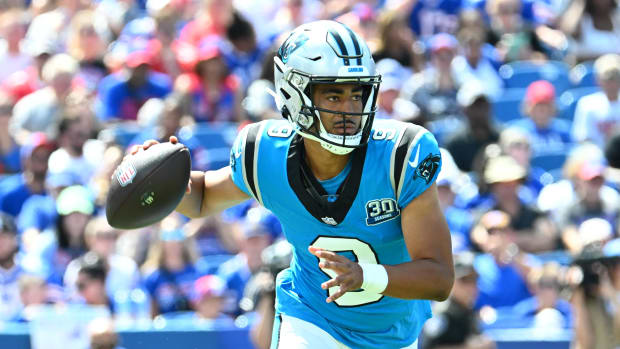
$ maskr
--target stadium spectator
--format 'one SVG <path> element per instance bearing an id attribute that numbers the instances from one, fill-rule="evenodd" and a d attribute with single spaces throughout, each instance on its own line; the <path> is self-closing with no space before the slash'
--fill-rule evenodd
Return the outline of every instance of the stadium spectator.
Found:
<path id="1" fill-rule="evenodd" d="M 572 328 L 573 322 L 571 304 L 567 301 L 561 298 L 560 293 L 562 286 L 561 278 L 565 272 L 557 262 L 549 262 L 531 270 L 528 276 L 532 290 L 533 296 L 518 303 L 513 307 L 507 310 L 511 316 L 528 324 L 526 327 L 530 327 L 550 330 L 551 329 Z"/>
<path id="2" fill-rule="evenodd" d="M 523 2 L 520 0 L 488 0 L 485 5 L 486 11 L 489 17 L 489 29 L 488 40 L 495 47 L 502 62 L 509 62 L 521 60 L 542 60 L 546 59 L 545 50 L 532 24 L 524 20 L 522 13 Z"/>
<path id="3" fill-rule="evenodd" d="M 141 275 L 135 262 L 130 258 L 116 253 L 116 244 L 119 233 L 120 232 L 110 226 L 104 217 L 98 217 L 91 220 L 86 227 L 85 232 L 85 241 L 89 251 L 94 252 L 106 262 L 107 274 L 105 286 L 108 297 L 113 298 L 116 292 L 128 292 L 140 286 Z M 69 295 L 76 294 L 75 283 L 79 266 L 79 259 L 75 259 L 69 263 L 65 272 L 63 279 L 66 291 Z"/>
<path id="4" fill-rule="evenodd" d="M 107 267 L 103 259 L 93 252 L 89 252 L 79 258 L 79 264 L 75 286 L 86 305 L 97 306 L 104 306 L 108 308 L 113 315 L 116 309 L 112 299 L 108 297 L 105 289 L 105 285 L 107 274 Z"/>
<path id="5" fill-rule="evenodd" d="M 264 222 L 263 217 L 266 213 L 262 207 L 259 207 L 250 209 L 247 215 L 239 224 L 239 235 L 238 240 L 239 252 L 236 256 L 225 262 L 220 266 L 217 274 L 226 282 L 226 303 L 223 311 L 231 315 L 236 316 L 241 314 L 242 310 L 239 303 L 243 296 L 246 285 L 252 276 L 259 271 L 262 266 L 261 254 L 266 247 L 271 243 L 271 236 Z"/>
<path id="6" fill-rule="evenodd" d="M 609 138 L 620 123 L 620 56 L 615 54 L 608 54 L 597 59 L 594 64 L 594 68 L 598 85 L 601 87 L 601 91 L 582 97 L 578 102 L 576 108 L 572 131 L 573 137 L 576 141 L 581 142 L 589 141 L 594 143 L 602 149 Z"/>
<path id="7" fill-rule="evenodd" d="M 32 19 L 26 34 L 26 39 L 28 43 L 39 41 L 54 40 L 61 50 L 65 50 L 71 20 L 77 12 L 86 8 L 91 4 L 85 1 L 62 0 L 51 4 L 53 6 L 50 10 L 35 15 Z"/>
<path id="8" fill-rule="evenodd" d="M 398 63 L 412 71 L 418 72 L 424 68 L 423 64 L 424 58 L 419 52 L 414 52 L 415 36 L 409 26 L 403 13 L 392 10 L 383 12 L 378 19 L 378 37 L 376 41 L 377 47 L 373 53 L 373 57 L 377 63 L 383 59 L 390 58 L 396 60 Z M 418 50 L 422 51 L 421 46 Z"/>
<path id="9" fill-rule="evenodd" d="M 602 190 L 604 182 L 605 169 L 603 165 L 587 161 L 582 164 L 577 172 L 575 183 L 574 181 L 576 195 L 574 199 L 557 212 L 559 226 L 562 228 L 562 236 L 564 243 L 569 250 L 574 252 L 581 250 L 578 237 L 578 226 L 590 218 L 601 218 L 605 220 L 613 226 L 616 222 L 619 216 L 620 204 L 620 196 L 616 191 L 614 195 L 604 195 Z"/>
<path id="10" fill-rule="evenodd" d="M 379 94 L 377 100 L 377 112 L 374 118 L 389 119 L 395 119 L 407 122 L 413 122 L 419 115 L 419 108 L 410 101 L 398 97 L 403 84 L 411 74 L 409 69 L 404 68 L 399 62 L 391 58 L 385 58 L 378 62 L 376 66 L 377 71 L 382 74 L 382 83 L 379 89 Z"/>
<path id="11" fill-rule="evenodd" d="M 520 128 L 514 127 L 510 127 L 503 130 L 500 134 L 499 143 L 502 153 L 511 157 L 527 172 L 526 176 L 522 182 L 518 192 L 521 199 L 528 205 L 535 205 L 539 193 L 543 188 L 545 184 L 549 184 L 553 181 L 553 177 L 542 169 L 531 165 L 531 152 L 530 139 L 527 132 Z"/>
<path id="12" fill-rule="evenodd" d="M 469 234 L 473 225 L 473 217 L 470 211 L 461 208 L 455 205 L 456 195 L 469 181 L 468 177 L 459 170 L 451 155 L 447 150 L 440 148 L 442 159 L 442 168 L 437 178 L 437 186 L 439 202 L 451 232 L 452 244 L 452 249 L 455 253 L 472 249 Z"/>
<path id="13" fill-rule="evenodd" d="M 492 124 L 491 107 L 486 88 L 479 81 L 473 80 L 466 83 L 460 88 L 456 97 L 467 119 L 467 125 L 463 128 L 455 132 L 447 138 L 445 147 L 450 152 L 459 168 L 463 171 L 468 172 L 474 170 L 474 161 L 483 148 L 489 144 L 497 142 L 499 137 L 498 132 Z"/>
<path id="14" fill-rule="evenodd" d="M 24 11 L 17 9 L 12 9 L 4 12 L 0 16 L 0 36 L 5 39 L 6 46 L 0 53 L 0 81 L 4 81 L 13 73 L 25 69 L 33 63 L 32 58 L 24 49 L 21 44 L 25 36 L 27 23 Z"/>
<path id="15" fill-rule="evenodd" d="M 57 142 L 59 147 L 50 156 L 48 162 L 48 171 L 50 175 L 63 175 L 71 177 L 74 183 L 85 186 L 89 185 L 92 178 L 98 165 L 99 157 L 94 151 L 85 151 L 86 147 L 86 143 L 90 136 L 91 130 L 86 119 L 87 115 L 75 115 L 67 114 L 59 121 Z"/>
<path id="16" fill-rule="evenodd" d="M 194 284 L 193 296 L 192 298 L 195 310 L 195 314 L 197 322 L 200 326 L 215 327 L 233 326 L 233 320 L 222 312 L 224 303 L 225 286 L 225 282 L 216 275 L 205 275 L 196 280 Z"/>
<path id="17" fill-rule="evenodd" d="M 45 86 L 42 75 L 43 68 L 51 56 L 57 53 L 58 49 L 53 41 L 48 40 L 31 43 L 26 51 L 30 56 L 33 63 L 21 70 L 14 71 L 5 79 L 1 82 L 1 88 L 8 93 L 17 101 L 26 96 Z"/>
<path id="18" fill-rule="evenodd" d="M 477 80 L 484 85 L 488 95 L 491 100 L 497 99 L 503 93 L 504 84 L 492 63 L 483 53 L 483 47 L 485 43 L 486 34 L 481 28 L 473 27 L 466 27 L 459 30 L 457 36 L 462 48 L 462 53 L 456 56 L 452 62 L 452 71 L 458 85 L 461 86 L 466 82 L 473 79 Z"/>
<path id="19" fill-rule="evenodd" d="M 12 217 L 4 213 L 0 213 L 0 300 L 0 321 L 6 321 L 14 319 L 18 316 L 22 309 L 22 304 L 19 295 L 18 281 L 20 276 L 24 274 L 24 271 L 16 259 L 16 255 L 18 250 L 18 242 L 16 226 Z"/>
<path id="20" fill-rule="evenodd" d="M 241 107 L 241 92 L 238 78 L 230 73 L 222 56 L 221 50 L 215 43 L 205 42 L 198 49 L 198 55 L 193 74 L 184 74 L 178 77 L 175 83 L 175 88 L 191 98 L 191 114 L 197 122 L 225 122 L 240 121 L 244 119 Z"/>
<path id="21" fill-rule="evenodd" d="M 554 155 L 560 156 L 568 153 L 572 145 L 572 139 L 570 133 L 570 125 L 564 121 L 556 118 L 557 113 L 555 88 L 550 82 L 543 80 L 532 82 L 527 88 L 523 107 L 524 113 L 528 118 L 517 120 L 514 125 L 524 129 L 530 137 L 530 144 L 533 157 L 538 157 Z"/>
<path id="22" fill-rule="evenodd" d="M 110 34 L 106 27 L 98 26 L 96 12 L 89 10 L 82 10 L 75 14 L 71 21 L 67 42 L 67 52 L 78 61 L 79 69 L 75 77 L 75 84 L 88 91 L 90 97 L 96 94 L 98 84 L 108 73 L 108 69 L 103 60 L 106 49 L 109 43 L 107 38 Z"/>
<path id="23" fill-rule="evenodd" d="M 191 310 L 191 293 L 194 283 L 198 276 L 194 266 L 196 254 L 192 239 L 186 237 L 184 231 L 179 229 L 169 230 L 163 229 L 158 238 L 153 239 L 145 262 L 143 266 L 144 286 L 151 298 L 151 308 L 153 316 L 169 312 L 186 311 Z"/>
<path id="24" fill-rule="evenodd" d="M 18 279 L 18 284 L 20 299 L 23 306 L 23 309 L 17 318 L 13 319 L 13 321 L 23 322 L 31 320 L 31 315 L 34 310 L 33 307 L 45 304 L 49 302 L 50 298 L 48 295 L 48 286 L 45 280 L 41 276 L 29 274 L 24 274 Z"/>
<path id="25" fill-rule="evenodd" d="M 534 207 L 526 204 L 518 195 L 518 188 L 526 177 L 526 171 L 510 156 L 501 155 L 490 159 L 484 170 L 484 180 L 490 190 L 490 196 L 488 201 L 480 206 L 481 210 L 487 209 L 500 210 L 508 214 L 510 218 L 512 233 L 511 237 L 518 248 L 528 252 L 538 252 L 554 250 L 558 244 L 557 228 L 548 216 Z"/>
<path id="26" fill-rule="evenodd" d="M 152 60 L 152 53 L 145 50 L 137 50 L 127 55 L 125 61 L 124 68 L 117 72 L 104 77 L 99 84 L 98 96 L 100 105 L 98 115 L 103 122 L 130 120 L 136 120 L 139 108 L 150 98 L 162 98 L 169 94 L 172 88 L 171 80 L 167 75 L 153 71 L 151 68 Z"/>
<path id="27" fill-rule="evenodd" d="M 273 96 L 267 92 L 275 89 L 273 80 L 274 72 L 273 59 L 276 54 L 276 48 L 272 48 L 265 56 L 262 63 L 261 73 L 259 78 L 251 83 L 246 92 L 246 96 L 242 102 L 242 106 L 250 120 L 255 121 L 277 118 L 281 117 L 278 111 Z"/>
<path id="28" fill-rule="evenodd" d="M 613 240 L 602 246 L 599 241 L 586 246 L 573 261 L 576 267 L 573 271 L 574 276 L 571 280 L 575 283 L 572 294 L 571 301 L 575 315 L 574 340 L 575 348 L 614 348 L 620 345 L 620 333 L 617 326 L 620 320 L 616 307 L 617 297 L 614 291 L 614 285 L 611 280 L 616 282 L 618 253 L 617 242 Z"/>
<path id="29" fill-rule="evenodd" d="M 190 44 L 196 47 L 200 44 L 203 39 L 224 38 L 228 27 L 233 22 L 233 7 L 232 0 L 206 0 L 201 2 L 200 8 L 192 21 L 188 22 L 181 30 L 179 36 L 179 40 Z"/>
<path id="30" fill-rule="evenodd" d="M 48 59 L 43 68 L 41 75 L 46 84 L 46 86 L 28 95 L 17 102 L 14 109 L 14 115 L 10 127 L 11 133 L 21 138 L 23 133 L 40 132 L 44 132 L 50 137 L 54 138 L 56 135 L 56 124 L 62 114 L 62 110 L 66 105 L 66 98 L 72 90 L 72 81 L 79 68 L 78 62 L 73 58 L 67 54 L 57 54 Z"/>
<path id="31" fill-rule="evenodd" d="M 0 92 L 0 175 L 5 174 L 13 174 L 21 170 L 20 157 L 20 149 L 13 135 L 9 131 L 9 126 L 13 113 L 13 107 L 14 103 L 12 98 L 7 93 Z"/>
<path id="32" fill-rule="evenodd" d="M 577 61 L 583 61 L 592 60 L 609 53 L 620 53 L 620 23 L 618 19 L 619 12 L 617 6 L 617 1 L 613 0 L 600 1 L 590 0 L 574 0 L 569 2 L 568 6 L 558 21 L 558 26 L 570 37 L 572 46 L 571 50 Z"/>
<path id="33" fill-rule="evenodd" d="M 443 33 L 433 36 L 429 41 L 429 46 L 431 65 L 422 71 L 413 75 L 410 79 L 406 81 L 401 92 L 401 98 L 411 101 L 420 109 L 420 116 L 416 119 L 416 123 L 424 125 L 437 137 L 439 143 L 442 144 L 442 135 L 463 123 L 461 111 L 457 102 L 457 95 L 458 87 L 452 74 L 451 63 L 458 49 L 458 42 L 453 36 Z"/>
<path id="34" fill-rule="evenodd" d="M 473 349 L 492 349 L 496 347 L 494 341 L 482 334 L 478 324 L 478 319 L 473 307 L 478 296 L 478 290 L 477 283 L 478 275 L 473 265 L 475 256 L 470 252 L 462 252 L 454 256 L 455 272 L 455 282 L 450 297 L 444 302 L 437 304 L 434 310 L 435 314 L 425 325 L 423 332 L 422 349 L 454 348 Z"/>
<path id="35" fill-rule="evenodd" d="M 167 140 L 173 135 L 178 137 L 188 148 L 190 152 L 191 158 L 192 169 L 205 169 L 209 166 L 208 159 L 208 150 L 203 147 L 193 133 L 188 130 L 181 131 L 183 119 L 188 117 L 189 112 L 187 104 L 187 100 L 181 93 L 173 92 L 163 100 L 157 99 L 152 99 L 146 102 L 140 110 L 138 114 L 139 120 L 144 114 L 153 120 L 149 122 L 150 126 L 143 126 L 143 131 L 138 134 L 129 144 L 131 146 L 140 144 L 149 139 L 156 139 L 163 142 Z"/>
<path id="36" fill-rule="evenodd" d="M 11 176 L 3 180 L 0 190 L 0 211 L 16 216 L 20 213 L 23 203 L 31 196 L 35 194 L 46 194 L 45 181 L 48 170 L 48 159 L 53 149 L 53 145 L 44 134 L 36 132 L 30 135 L 27 140 L 22 146 L 20 150 L 20 157 L 22 164 L 23 172 Z"/>
<path id="37" fill-rule="evenodd" d="M 486 305 L 496 308 L 504 306 L 512 306 L 531 296 L 527 281 L 527 276 L 534 261 L 527 255 L 523 253 L 513 241 L 515 233 L 511 225 L 511 219 L 507 213 L 495 210 L 485 213 L 480 219 L 479 223 L 472 231 L 472 239 L 481 249 L 484 253 L 475 257 L 474 266 L 479 276 L 478 281 L 479 295 L 476 301 L 476 309 Z"/>
<path id="38" fill-rule="evenodd" d="M 271 41 L 267 40 L 263 41 L 258 41 L 254 28 L 250 22 L 238 12 L 236 10 L 233 15 L 233 20 L 226 30 L 226 40 L 221 47 L 223 58 L 231 72 L 239 79 L 241 91 L 246 91 L 251 82 L 257 79 L 261 71 L 261 66 L 263 59 L 271 45 Z"/>

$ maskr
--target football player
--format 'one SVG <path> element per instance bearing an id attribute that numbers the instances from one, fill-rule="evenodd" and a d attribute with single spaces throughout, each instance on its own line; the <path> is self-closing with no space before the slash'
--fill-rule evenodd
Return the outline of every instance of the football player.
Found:
<path id="1" fill-rule="evenodd" d="M 278 274 L 276 290 L 276 315 L 271 348 L 416 348 L 418 335 L 424 323 L 431 315 L 429 300 L 445 300 L 449 294 L 454 280 L 449 231 L 438 202 L 435 180 L 441 166 L 440 152 L 435 137 L 422 127 L 390 120 L 373 121 L 380 79 L 366 43 L 347 26 L 333 21 L 317 21 L 300 26 L 289 35 L 274 58 L 276 101 L 284 119 L 264 121 L 246 126 L 239 134 L 231 150 L 230 166 L 217 171 L 192 172 L 188 192 L 176 210 L 190 217 L 202 217 L 252 198 L 272 211 L 280 220 L 287 239 L 294 247 L 291 267 Z M 150 141 L 141 146 L 147 148 L 156 142 Z"/>

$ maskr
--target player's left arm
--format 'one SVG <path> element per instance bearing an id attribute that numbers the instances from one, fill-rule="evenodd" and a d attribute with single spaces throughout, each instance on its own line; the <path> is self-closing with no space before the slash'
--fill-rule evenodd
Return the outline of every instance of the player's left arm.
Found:
<path id="1" fill-rule="evenodd" d="M 411 258 L 410 262 L 394 265 L 384 265 L 388 274 L 388 284 L 383 294 L 394 297 L 408 299 L 421 299 L 444 300 L 449 296 L 454 280 L 450 232 L 438 201 L 436 185 L 434 184 L 407 205 L 402 211 L 401 225 L 405 242 Z"/>

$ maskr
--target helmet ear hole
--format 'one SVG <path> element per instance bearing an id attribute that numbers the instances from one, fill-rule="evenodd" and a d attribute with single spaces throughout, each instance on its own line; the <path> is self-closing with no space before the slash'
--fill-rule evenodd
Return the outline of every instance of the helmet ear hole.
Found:
<path id="1" fill-rule="evenodd" d="M 282 88 L 280 88 L 280 91 L 285 98 L 286 99 L 288 100 L 292 97 L 291 96 L 287 91 Z"/>

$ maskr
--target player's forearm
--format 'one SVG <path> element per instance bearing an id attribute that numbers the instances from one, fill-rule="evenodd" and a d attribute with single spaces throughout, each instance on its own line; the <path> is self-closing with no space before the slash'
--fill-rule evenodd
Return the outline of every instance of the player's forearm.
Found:
<path id="1" fill-rule="evenodd" d="M 202 216 L 201 211 L 202 203 L 204 195 L 204 177 L 205 173 L 201 171 L 192 171 L 190 175 L 191 184 L 190 182 L 191 191 L 185 194 L 183 198 L 177 207 L 176 211 L 188 217 L 193 218 L 197 218 Z"/>
<path id="2" fill-rule="evenodd" d="M 449 266 L 432 259 L 422 259 L 396 265 L 384 265 L 388 274 L 388 285 L 383 294 L 393 297 L 405 299 L 427 299 L 439 301 L 445 300 L 449 295 L 453 284 L 454 278 L 453 269 Z"/>

